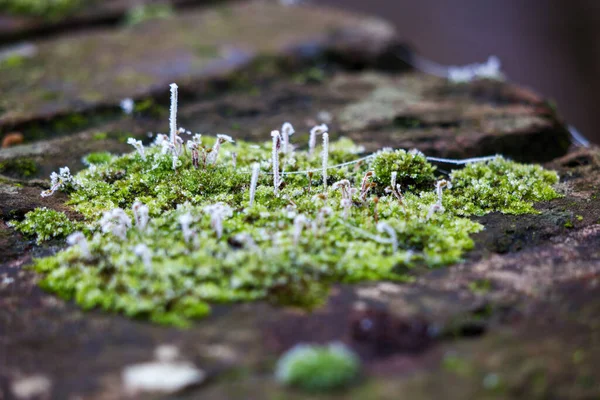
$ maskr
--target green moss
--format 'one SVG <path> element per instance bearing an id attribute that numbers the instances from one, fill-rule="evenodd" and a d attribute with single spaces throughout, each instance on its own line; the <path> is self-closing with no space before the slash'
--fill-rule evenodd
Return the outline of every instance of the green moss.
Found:
<path id="1" fill-rule="evenodd" d="M 542 169 L 502 160 L 468 167 L 451 175 L 457 189 L 446 190 L 444 196 L 445 212 L 429 213 L 438 200 L 434 189 L 435 169 L 419 152 L 385 151 L 368 161 L 328 170 L 328 189 L 324 193 L 318 151 L 313 156 L 301 150 L 280 160 L 286 174 L 278 193 L 274 194 L 270 163 L 271 143 L 257 144 L 238 142 L 234 145 L 224 143 L 215 164 L 193 167 L 189 149 L 177 159 L 177 169 L 173 170 L 171 154 L 164 154 L 160 146 L 144 147 L 144 158 L 136 152 L 117 157 L 104 153 L 87 156 L 91 166 L 77 175 L 70 191 L 70 204 L 84 216 L 89 255 L 76 246 L 36 262 L 35 269 L 44 274 L 43 287 L 65 298 L 73 299 L 86 308 L 100 308 L 138 318 L 182 326 L 208 313 L 210 304 L 260 300 L 311 308 L 323 303 L 331 283 L 376 280 L 410 281 L 415 265 L 437 267 L 457 262 L 473 245 L 471 235 L 484 227 L 465 216 L 481 212 L 504 211 L 508 204 L 514 212 L 532 212 L 531 201 L 556 196 L 550 185 L 556 175 Z M 150 219 L 147 228 L 131 226 L 123 239 L 99 223 L 104 213 L 118 207 L 133 217 L 132 206 L 137 200 L 148 207 Z M 334 182 L 347 178 L 354 188 L 360 188 L 363 176 L 374 169 L 378 178 L 370 194 L 361 199 L 360 192 L 353 195 L 349 210 L 344 209 L 340 191 L 332 188 Z M 347 138 L 330 143 L 329 165 L 345 163 L 357 159 L 361 148 Z M 501 183 L 506 195 L 503 201 L 480 190 L 468 191 L 467 183 L 480 175 Z M 218 237 L 208 207 L 220 201 L 232 210 L 222 223 L 222 236 Z M 384 193 L 392 171 L 397 171 L 403 192 L 403 201 Z M 261 164 L 254 204 L 249 206 L 251 165 Z M 518 196 L 522 182 L 504 176 L 522 176 L 529 185 L 527 193 Z M 189 238 L 185 239 L 180 220 L 184 216 L 189 219 Z M 211 149 L 215 139 L 203 138 L 202 148 Z M 309 221 L 301 226 L 295 221 L 300 214 Z M 147 249 L 146 259 L 140 255 L 140 247 Z M 238 167 L 233 167 L 232 156 L 235 151 Z M 379 232 L 383 222 L 388 232 Z M 308 177 L 305 170 L 317 170 Z M 390 231 L 397 238 L 395 246 Z M 497 169 L 499 177 L 490 174 Z"/>
<path id="2" fill-rule="evenodd" d="M 173 7 L 169 4 L 142 4 L 134 7 L 129 10 L 126 16 L 126 24 L 132 26 L 137 25 L 150 20 L 159 19 L 164 19 L 172 17 L 174 13 Z"/>
<path id="3" fill-rule="evenodd" d="M 36 162 L 32 159 L 26 158 L 22 158 L 18 159 L 8 160 L 0 162 L 0 173 L 10 176 L 18 177 L 23 178 L 27 178 L 32 176 L 38 171 L 38 167 Z"/>
<path id="4" fill-rule="evenodd" d="M 68 15 L 79 9 L 84 2 L 80 0 L 0 0 L 0 11 L 12 14 L 42 17 L 49 19 L 57 19 Z"/>
<path id="5" fill-rule="evenodd" d="M 96 165 L 105 164 L 109 163 L 112 159 L 113 155 L 108 152 L 95 152 L 89 154 L 83 158 L 83 163 L 86 165 L 90 165 L 94 164 Z"/>
<path id="6" fill-rule="evenodd" d="M 9 225 L 28 236 L 35 237 L 38 243 L 54 238 L 61 238 L 65 237 L 76 230 L 76 224 L 69 220 L 65 213 L 45 208 L 38 208 L 27 213 L 23 221 L 11 221 Z"/>
<path id="7" fill-rule="evenodd" d="M 282 356 L 277 365 L 276 376 L 279 382 L 311 392 L 327 391 L 346 387 L 352 384 L 357 377 L 360 369 L 360 363 L 358 357 L 342 344 L 335 343 L 327 346 L 307 345 L 297 345 Z"/>
<path id="8" fill-rule="evenodd" d="M 431 186 L 435 178 L 434 172 L 435 168 L 428 162 L 423 154 L 417 151 L 393 150 L 383 150 L 374 158 L 373 167 L 376 182 L 383 186 L 390 186 L 392 172 L 397 172 L 397 178 L 396 182 L 401 185 L 402 190 L 418 187 Z"/>
<path id="9" fill-rule="evenodd" d="M 451 177 L 453 188 L 450 195 L 444 198 L 444 207 L 453 209 L 458 215 L 483 215 L 487 213 L 497 211 L 508 214 L 536 213 L 537 212 L 532 206 L 534 202 L 547 201 L 560 197 L 551 186 L 559 182 L 556 172 L 545 170 L 540 166 L 515 163 L 500 157 L 498 157 L 492 161 L 468 164 L 464 169 L 453 171 Z"/>

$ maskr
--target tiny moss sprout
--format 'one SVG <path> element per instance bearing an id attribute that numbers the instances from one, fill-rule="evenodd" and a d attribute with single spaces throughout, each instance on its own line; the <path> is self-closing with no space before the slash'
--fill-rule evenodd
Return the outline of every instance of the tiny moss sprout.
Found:
<path id="1" fill-rule="evenodd" d="M 82 231 L 69 239 L 70 247 L 49 257 L 36 260 L 34 268 L 45 276 L 41 284 L 47 290 L 75 301 L 85 308 L 96 308 L 182 327 L 210 312 L 210 304 L 265 300 L 301 306 L 317 305 L 331 283 L 376 280 L 406 281 L 413 278 L 411 270 L 415 265 L 437 267 L 458 262 L 473 245 L 471 235 L 484 227 L 468 216 L 497 212 L 518 214 L 535 212 L 534 203 L 559 197 L 552 187 L 559 179 L 555 173 L 534 165 L 519 164 L 500 157 L 473 159 L 442 177 L 424 154 L 414 150 L 383 150 L 371 155 L 360 154 L 363 150 L 349 139 L 339 138 L 324 125 L 312 129 L 309 142 L 323 135 L 321 158 L 314 154 L 314 146 L 298 151 L 291 141 L 293 128 L 285 124 L 262 144 L 237 141 L 226 135 L 193 135 L 177 126 L 177 86 L 171 86 L 172 104 L 170 135 L 159 134 L 149 147 L 132 140 L 135 151 L 119 156 L 99 152 L 87 157 L 90 166 L 73 177 L 66 167 L 51 176 L 51 187 L 44 195 L 67 189 L 69 206 L 83 217 L 83 222 L 71 222 L 64 213 L 46 209 L 37 209 L 12 226 L 24 233 L 36 235 L 40 241 Z M 185 151 L 180 132 L 189 135 Z M 229 156 L 236 154 L 235 166 Z"/>
<path id="2" fill-rule="evenodd" d="M 311 392 L 319 392 L 340 389 L 351 385 L 358 376 L 360 371 L 360 360 L 351 350 L 341 343 L 333 343 L 325 346 L 303 344 L 297 345 L 285 353 L 278 362 L 276 368 L 276 378 L 280 383 Z"/>

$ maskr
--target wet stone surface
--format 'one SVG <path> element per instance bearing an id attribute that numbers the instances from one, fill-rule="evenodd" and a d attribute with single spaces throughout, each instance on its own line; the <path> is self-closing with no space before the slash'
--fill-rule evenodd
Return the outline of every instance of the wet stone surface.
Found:
<path id="1" fill-rule="evenodd" d="M 126 28 L 116 25 L 97 31 L 83 30 L 44 41 L 33 38 L 38 51 L 17 68 L 0 65 L 0 134 L 22 133 L 24 143 L 0 150 L 0 393 L 6 398 L 25 392 L 41 398 L 115 399 L 128 397 L 121 373 L 126 366 L 153 361 L 155 348 L 165 343 L 177 347 L 181 358 L 206 374 L 203 382 L 170 398 L 319 398 L 279 387 L 272 375 L 277 356 L 297 343 L 342 341 L 357 352 L 363 362 L 363 378 L 348 390 L 322 398 L 447 398 L 593 398 L 600 395 L 600 348 L 596 339 L 600 333 L 600 151 L 570 147 L 568 133 L 558 114 L 538 95 L 508 83 L 485 81 L 457 85 L 409 69 L 395 57 L 400 47 L 387 23 L 312 7 L 284 7 L 272 2 L 239 3 L 195 8 L 155 24 Z M 198 132 L 226 132 L 240 139 L 267 140 L 269 132 L 289 120 L 297 128 L 296 143 L 306 142 L 310 126 L 323 121 L 330 125 L 332 136 L 349 136 L 371 151 L 385 146 L 419 149 L 431 156 L 467 157 L 499 153 L 517 160 L 541 163 L 559 173 L 562 198 L 535 205 L 540 214 L 513 216 L 495 213 L 477 219 L 487 228 L 474 236 L 475 247 L 458 266 L 420 271 L 413 283 L 376 282 L 333 287 L 326 304 L 310 312 L 263 303 L 217 306 L 209 317 L 182 331 L 94 311 L 85 312 L 37 287 L 39 276 L 27 269 L 33 258 L 51 254 L 66 246 L 59 239 L 39 245 L 15 232 L 6 223 L 39 206 L 60 210 L 77 219 L 62 193 L 44 200 L 40 196 L 50 172 L 68 164 L 74 172 L 84 167 L 82 157 L 94 151 L 130 152 L 125 138 L 134 136 L 150 143 L 148 132 L 167 131 L 167 85 L 174 80 L 181 84 L 180 125 Z M 125 116 L 117 105 L 125 97 L 133 97 L 140 108 Z"/>

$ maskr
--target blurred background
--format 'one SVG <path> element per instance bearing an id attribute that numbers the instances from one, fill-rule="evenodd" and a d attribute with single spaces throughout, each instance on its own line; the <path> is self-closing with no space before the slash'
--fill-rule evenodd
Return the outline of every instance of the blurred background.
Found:
<path id="1" fill-rule="evenodd" d="M 510 80 L 531 88 L 553 101 L 567 122 L 575 126 L 582 134 L 595 143 L 600 143 L 600 110 L 597 110 L 596 96 L 600 91 L 600 49 L 597 43 L 600 38 L 600 0 L 592 0 L 374 0 L 312 0 L 317 4 L 323 4 L 377 15 L 394 23 L 401 37 L 423 56 L 438 63 L 458 65 L 486 61 L 489 55 L 496 55 L 501 59 L 504 71 Z"/>

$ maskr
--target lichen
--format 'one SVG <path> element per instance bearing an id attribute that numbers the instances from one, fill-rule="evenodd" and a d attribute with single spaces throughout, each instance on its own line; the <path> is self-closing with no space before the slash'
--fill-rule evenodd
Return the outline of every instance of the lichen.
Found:
<path id="1" fill-rule="evenodd" d="M 360 364 L 358 356 L 341 343 L 334 343 L 326 346 L 312 345 L 298 345 L 291 349 L 282 356 L 277 365 L 276 377 L 279 382 L 311 392 L 326 391 L 343 388 L 352 384 L 359 374 Z"/>
<path id="2" fill-rule="evenodd" d="M 474 244 L 470 236 L 484 226 L 466 217 L 495 211 L 516 213 L 533 212 L 532 202 L 558 197 L 551 185 L 557 181 L 556 174 L 537 166 L 523 165 L 499 158 L 491 162 L 471 164 L 450 174 L 451 183 L 440 179 L 424 155 L 415 151 L 383 151 L 372 157 L 360 157 L 361 148 L 348 139 L 330 141 L 326 174 L 322 174 L 322 148 L 312 154 L 289 147 L 286 154 L 270 141 L 258 145 L 241 141 L 231 144 L 226 140 L 194 135 L 187 146 L 180 143 L 179 130 L 171 137 L 160 134 L 153 145 L 122 156 L 103 155 L 87 169 L 76 175 L 71 184 L 58 188 L 69 192 L 69 204 L 84 217 L 85 248 L 78 244 L 47 258 L 36 260 L 35 269 L 44 274 L 43 288 L 75 301 L 87 309 L 96 307 L 162 323 L 182 326 L 210 312 L 210 304 L 262 300 L 307 307 L 319 305 L 331 283 L 373 280 L 411 281 L 414 265 L 437 267 L 457 262 Z M 64 213 L 48 221 L 49 210 L 37 211 L 15 227 L 24 232 L 40 219 L 46 221 L 44 239 L 59 226 L 67 233 Z M 272 155 L 277 151 L 280 174 L 278 191 L 274 190 Z M 400 189 L 388 191 L 393 175 Z M 255 168 L 260 174 L 251 179 Z"/>
<path id="3" fill-rule="evenodd" d="M 77 224 L 71 221 L 64 212 L 55 211 L 44 207 L 36 209 L 27 213 L 23 221 L 10 221 L 9 225 L 28 236 L 35 237 L 38 243 L 54 238 L 64 238 L 76 229 Z"/>

